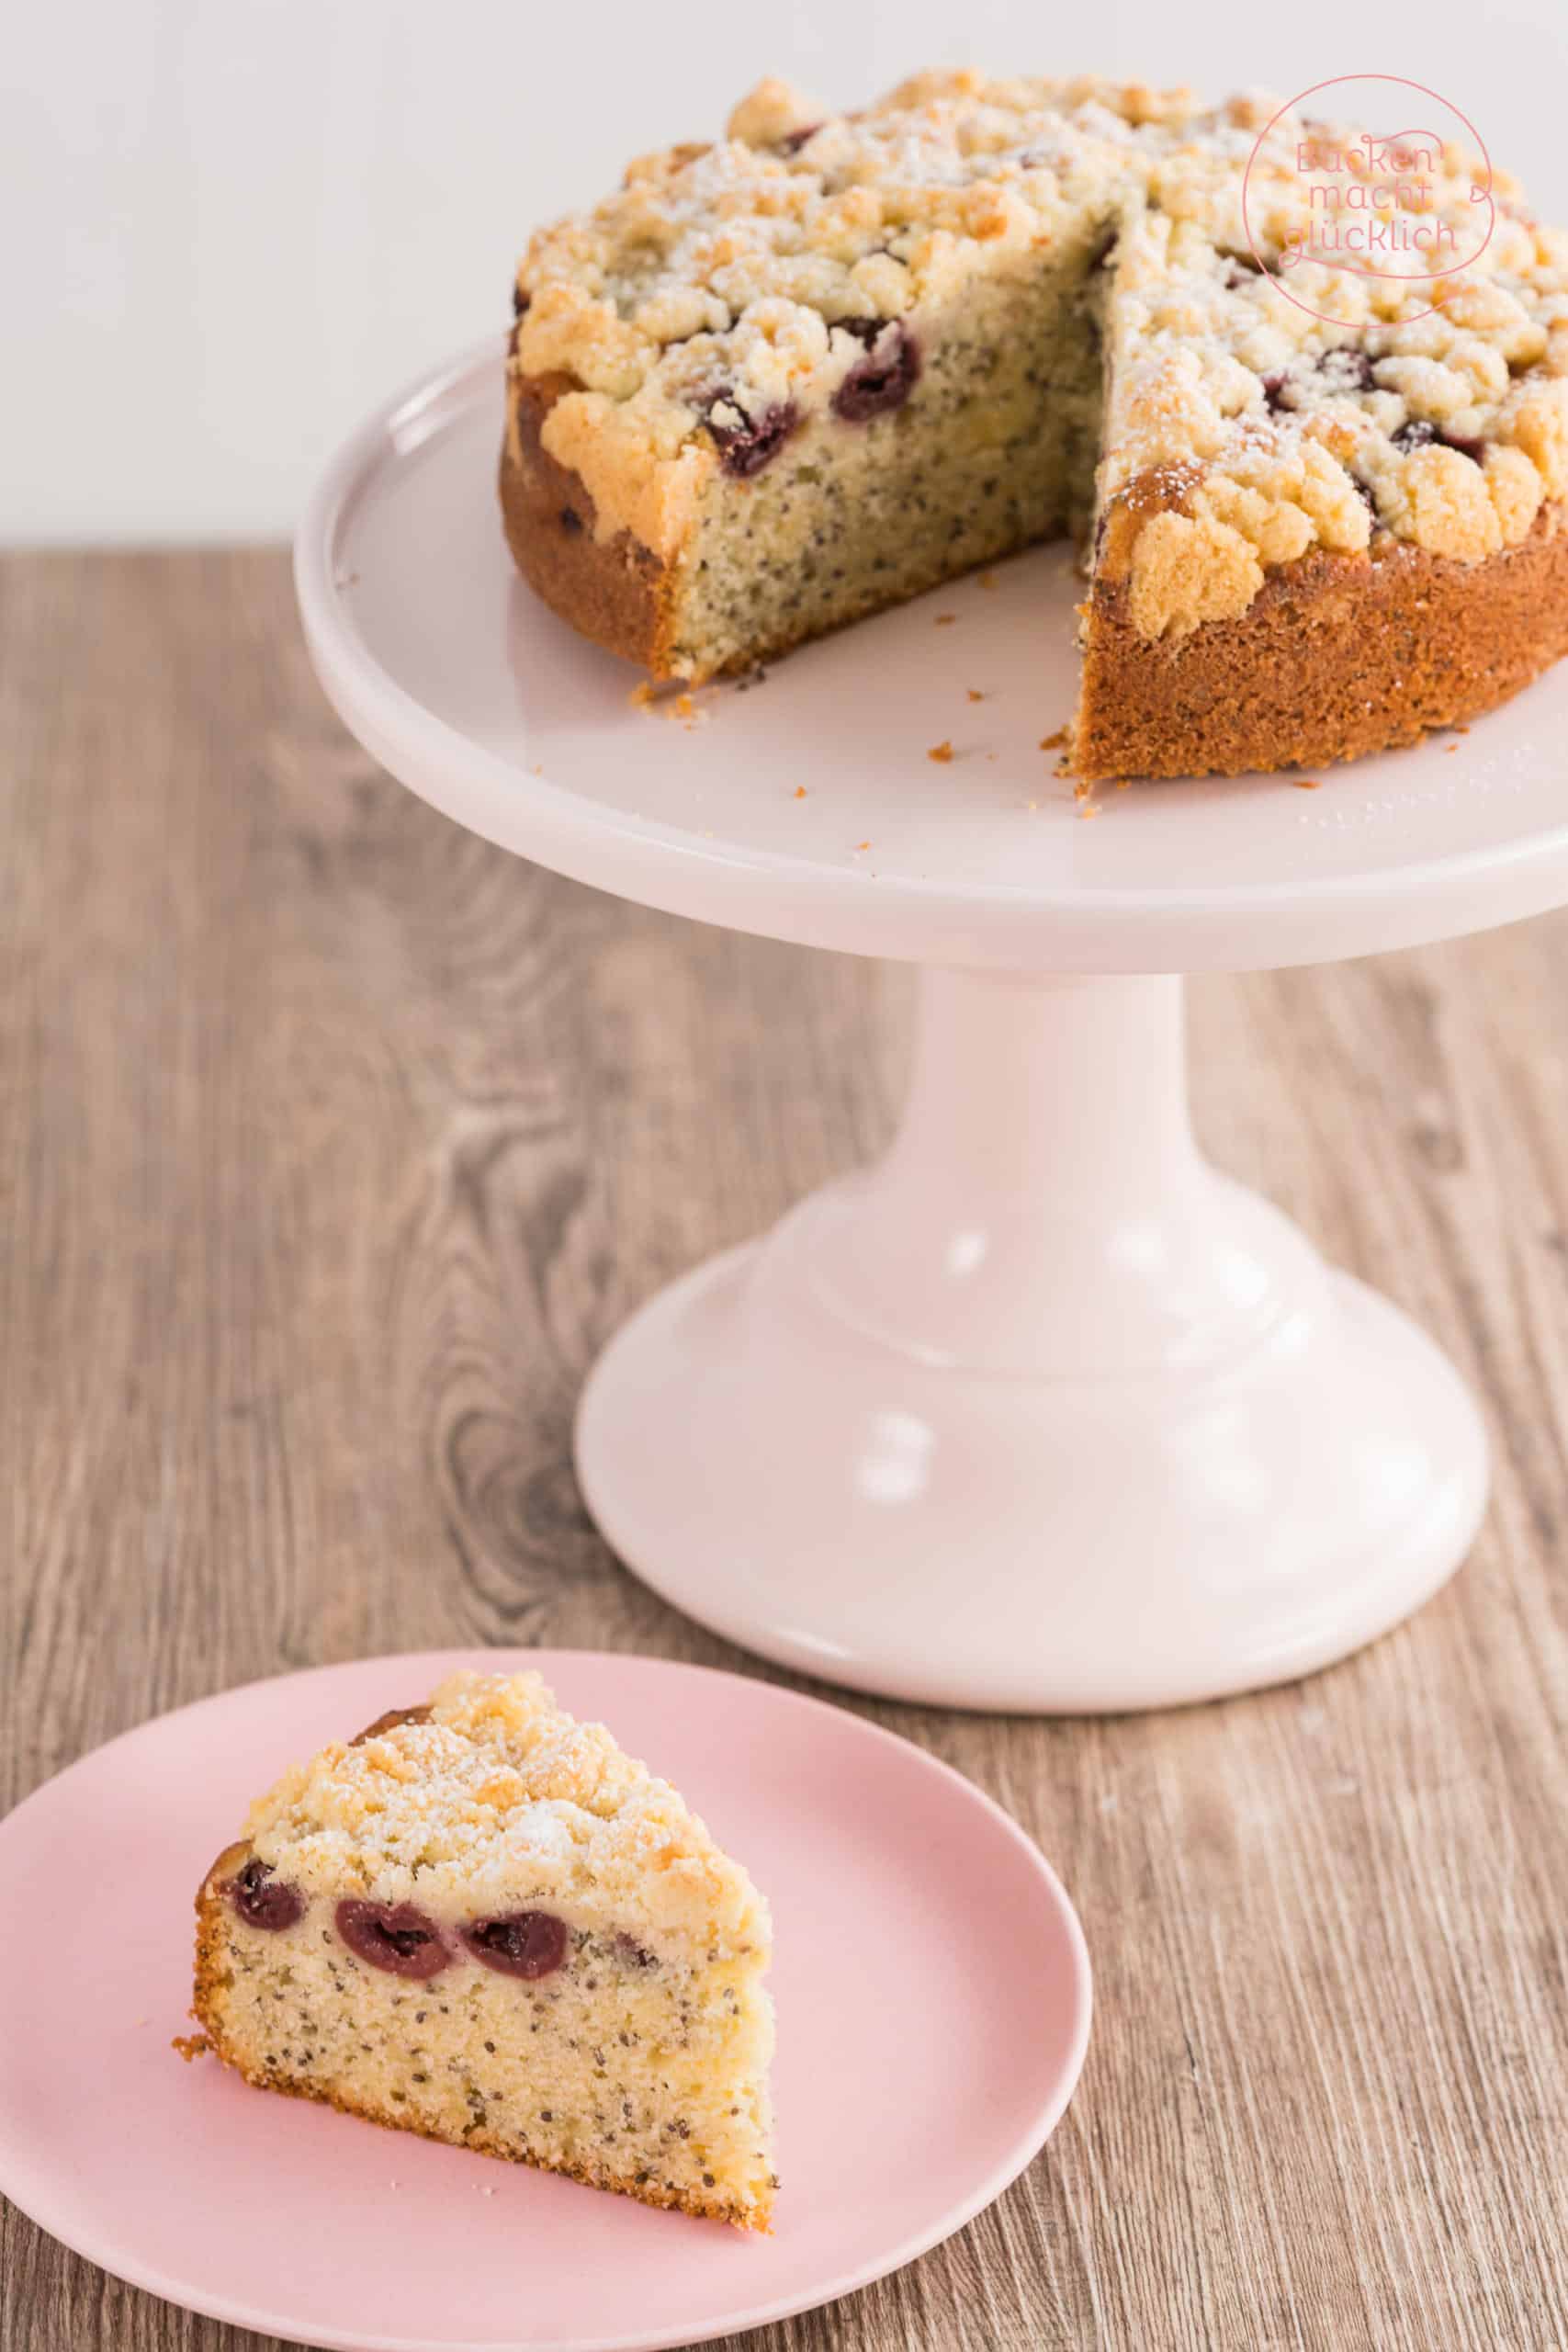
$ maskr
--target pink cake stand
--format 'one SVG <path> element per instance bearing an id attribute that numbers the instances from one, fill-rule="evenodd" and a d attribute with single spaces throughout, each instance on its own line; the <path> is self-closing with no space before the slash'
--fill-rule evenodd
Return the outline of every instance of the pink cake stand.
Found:
<path id="1" fill-rule="evenodd" d="M 1534 913 L 1568 899 L 1568 666 L 1464 737 L 1332 772 L 1309 794 L 1289 778 L 1133 787 L 1087 820 L 1038 744 L 1075 695 L 1070 560 L 1050 548 L 801 651 L 754 689 L 702 695 L 695 724 L 633 705 L 634 671 L 576 639 L 513 577 L 493 503 L 501 372 L 490 345 L 377 414 L 332 463 L 303 523 L 296 559 L 302 617 L 324 689 L 361 743 L 416 793 L 494 842 L 630 899 L 766 936 L 919 963 L 925 999 L 909 1105 L 884 1159 L 800 1204 L 772 1234 L 696 1269 L 646 1306 L 613 1340 L 585 1386 L 576 1436 L 581 1488 L 608 1541 L 642 1578 L 695 1618 L 766 1657 L 840 1682 L 918 1701 L 1021 1711 L 1100 1711 L 1196 1701 L 1297 1675 L 1345 1655 L 1419 1605 L 1466 1555 L 1485 1502 L 1487 1453 L 1477 1404 L 1430 1340 L 1391 1303 L 1323 1263 L 1300 1230 L 1200 1156 L 1187 1119 L 1180 973 L 1307 963 L 1411 945 Z"/>

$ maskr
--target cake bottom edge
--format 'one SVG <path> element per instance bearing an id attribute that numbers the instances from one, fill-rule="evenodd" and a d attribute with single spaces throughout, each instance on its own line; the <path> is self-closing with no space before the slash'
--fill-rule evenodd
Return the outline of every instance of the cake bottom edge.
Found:
<path id="1" fill-rule="evenodd" d="M 1556 507 L 1544 509 L 1525 542 L 1471 565 L 1398 544 L 1371 558 L 1316 554 L 1273 574 L 1245 614 L 1172 640 L 1150 640 L 1133 628 L 1123 585 L 1097 582 L 1083 606 L 1083 666 L 1066 764 L 1080 782 L 1230 775 L 1336 763 L 1413 744 L 1428 732 L 1471 721 L 1509 700 L 1568 652 L 1568 535 Z"/>
<path id="2" fill-rule="evenodd" d="M 772 2207 L 766 2202 L 747 2209 L 733 2201 L 614 2174 L 608 2169 L 558 2163 L 479 2131 L 459 2141 L 413 2117 L 401 2117 L 374 2104 L 343 2096 L 337 2088 L 299 2076 L 253 2068 L 224 2045 L 218 2023 L 198 2008 L 192 2011 L 200 2025 L 209 2053 L 254 2088 L 305 2098 L 368 2123 L 569 2178 L 584 2187 L 627 2197 L 657 2209 L 680 2211 L 695 2219 L 714 2221 L 763 2234 L 772 2233 Z"/>

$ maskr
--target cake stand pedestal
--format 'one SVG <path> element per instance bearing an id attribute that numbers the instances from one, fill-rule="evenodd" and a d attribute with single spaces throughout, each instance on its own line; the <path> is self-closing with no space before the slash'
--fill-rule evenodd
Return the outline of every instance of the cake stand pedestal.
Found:
<path id="1" fill-rule="evenodd" d="M 1327 775 L 1311 796 L 1286 778 L 1134 787 L 1088 822 L 1037 744 L 1074 694 L 1070 567 L 1049 549 L 800 652 L 752 693 L 718 689 L 686 724 L 630 705 L 631 673 L 571 636 L 510 574 L 491 508 L 499 373 L 488 346 L 389 406 L 333 461 L 300 531 L 296 569 L 306 630 L 323 684 L 351 729 L 403 782 L 484 835 L 566 873 L 656 906 L 782 938 L 916 960 L 928 967 L 908 1107 L 883 1160 L 807 1200 L 769 1236 L 699 1268 L 646 1306 L 612 1342 L 586 1384 L 576 1441 L 583 1494 L 609 1540 L 638 1576 L 700 1621 L 773 1659 L 856 1687 L 931 1702 L 1029 1711 L 1104 1711 L 1194 1701 L 1297 1675 L 1344 1655 L 1413 1610 L 1461 1562 L 1485 1504 L 1487 1451 L 1477 1405 L 1438 1349 L 1393 1305 L 1324 1264 L 1299 1229 L 1203 1160 L 1187 1121 L 1179 972 L 1303 962 L 1414 944 L 1537 911 L 1568 898 L 1568 678 L 1557 674 L 1467 735 Z"/>
<path id="2" fill-rule="evenodd" d="M 927 975 L 911 1099 L 883 1162 L 808 1199 L 763 1240 L 700 1268 L 650 1303 L 614 1340 L 588 1382 L 578 1425 L 578 1464 L 588 1504 L 615 1549 L 669 1599 L 750 1647 L 830 1678 L 935 1702 L 1052 1712 L 1161 1704 L 1278 1679 L 1337 1657 L 1404 1616 L 1458 1566 L 1472 1540 L 1487 1487 L 1485 1442 L 1474 1403 L 1433 1342 L 1385 1300 L 1324 1266 L 1296 1227 L 1203 1161 L 1187 1123 L 1180 981 L 1172 978 L 1027 979 L 938 972 Z"/>

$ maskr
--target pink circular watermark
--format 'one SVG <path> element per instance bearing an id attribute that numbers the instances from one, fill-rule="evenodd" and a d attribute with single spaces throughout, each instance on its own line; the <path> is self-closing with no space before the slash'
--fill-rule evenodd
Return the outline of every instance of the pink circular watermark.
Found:
<path id="1" fill-rule="evenodd" d="M 1474 264 L 1496 227 L 1491 165 L 1484 143 L 1468 116 L 1426 85 L 1398 76 L 1337 76 L 1313 85 L 1276 111 L 1255 141 L 1242 181 L 1242 210 L 1247 243 L 1259 269 L 1297 306 L 1330 326 L 1357 326 L 1362 316 L 1342 317 L 1320 305 L 1334 299 L 1319 279 L 1309 280 L 1318 301 L 1307 300 L 1298 275 L 1307 264 L 1356 278 L 1431 291 L 1424 310 L 1401 311 L 1406 320 L 1427 315 L 1440 303 L 1440 282 Z M 1265 191 L 1272 207 L 1288 214 L 1285 236 L 1260 239 L 1257 223 Z M 1303 109 L 1332 90 L 1337 123 Z M 1378 122 L 1405 127 L 1374 131 L 1359 126 Z M 1465 159 L 1457 171 L 1451 159 L 1456 149 Z"/>

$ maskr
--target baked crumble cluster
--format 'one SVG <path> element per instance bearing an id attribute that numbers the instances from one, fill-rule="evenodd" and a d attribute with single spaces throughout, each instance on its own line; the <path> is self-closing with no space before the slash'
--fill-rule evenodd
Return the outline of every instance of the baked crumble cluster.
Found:
<path id="1" fill-rule="evenodd" d="M 655 2203 L 766 2229 L 774 2188 L 767 2082 L 773 2019 L 762 1982 L 772 1940 L 766 1904 L 671 1786 L 626 1756 L 604 1729 L 564 1714 L 536 1675 L 485 1676 L 453 1675 L 424 1706 L 395 1712 L 284 1774 L 207 1875 L 198 1895 L 196 2014 L 211 2049 L 256 2084 L 324 2099 L 371 2120 L 551 2168 Z"/>
<path id="2" fill-rule="evenodd" d="M 1477 166 L 1453 148 L 1392 189 L 1396 231 L 1445 232 L 1468 264 L 1435 288 L 1299 261 L 1284 295 L 1270 269 L 1303 227 L 1303 139 L 1351 150 L 1358 134 L 1284 117 L 1265 98 L 1203 107 L 1181 89 L 921 74 L 861 113 L 837 117 L 769 81 L 735 109 L 725 140 L 643 157 L 605 201 L 535 236 L 517 274 L 502 493 L 510 539 L 523 571 L 578 626 L 664 675 L 695 680 L 735 669 L 1036 540 L 1075 531 L 1090 545 L 1085 688 L 1072 750 L 1081 774 L 1187 773 L 1348 755 L 1487 707 L 1564 649 L 1568 628 L 1560 503 L 1568 493 L 1568 236 L 1534 220 L 1512 179 L 1494 174 L 1491 239 L 1475 254 Z M 1299 705 L 1268 692 L 1281 638 L 1303 637 L 1314 676 Z M 1457 657 L 1419 616 L 1425 598 L 1443 625 L 1494 604 L 1480 641 Z M 1314 642 L 1363 605 L 1387 660 Z M 1357 709 L 1313 722 L 1324 695 Z"/>

